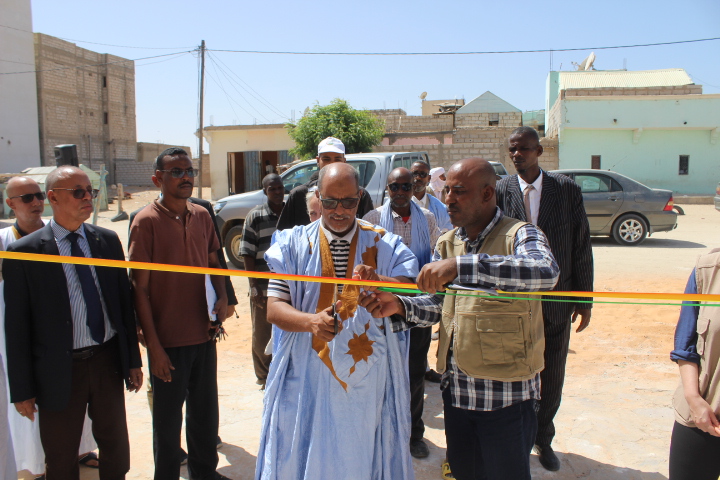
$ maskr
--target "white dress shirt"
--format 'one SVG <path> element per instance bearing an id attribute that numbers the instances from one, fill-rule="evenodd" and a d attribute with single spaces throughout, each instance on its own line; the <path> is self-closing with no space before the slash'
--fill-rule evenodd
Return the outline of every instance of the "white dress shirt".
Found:
<path id="1" fill-rule="evenodd" d="M 542 191 L 543 171 L 540 169 L 540 174 L 536 180 L 531 184 L 534 188 L 529 194 L 531 214 L 532 218 L 526 220 L 535 225 L 537 225 L 539 213 L 539 209 Z M 529 184 L 526 182 L 518 175 L 518 181 L 524 198 L 525 191 Z"/>

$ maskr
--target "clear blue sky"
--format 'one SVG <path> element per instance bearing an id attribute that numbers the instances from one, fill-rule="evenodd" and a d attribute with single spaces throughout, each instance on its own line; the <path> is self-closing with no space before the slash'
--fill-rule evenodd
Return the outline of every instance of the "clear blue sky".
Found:
<path id="1" fill-rule="evenodd" d="M 716 0 L 657 1 L 651 2 L 609 0 L 602 2 L 566 1 L 526 2 L 474 1 L 278 1 L 241 1 L 131 0 L 108 2 L 93 0 L 32 0 L 33 31 L 69 39 L 136 47 L 164 47 L 168 50 L 116 47 L 77 42 L 80 47 L 133 59 L 196 48 L 204 38 L 209 49 L 333 52 L 431 52 L 546 49 L 625 45 L 720 37 L 720 2 Z M 219 125 L 286 122 L 295 110 L 296 120 L 309 105 L 324 104 L 339 96 L 357 108 L 402 108 L 412 115 L 420 115 L 420 94 L 427 90 L 429 99 L 464 97 L 467 101 L 489 90 L 524 111 L 544 108 L 545 80 L 551 65 L 549 53 L 488 55 L 387 57 L 266 55 L 211 52 L 206 81 L 205 124 Z M 198 57 L 188 54 L 166 60 L 162 58 L 135 62 L 138 141 L 191 145 L 196 155 L 197 141 L 193 134 L 197 126 Z M 704 93 L 720 93 L 720 40 L 693 44 L 596 51 L 596 69 L 621 69 L 625 60 L 629 70 L 685 68 L 697 84 L 703 84 Z M 553 53 L 552 68 L 570 70 L 591 52 L 587 51 Z"/>

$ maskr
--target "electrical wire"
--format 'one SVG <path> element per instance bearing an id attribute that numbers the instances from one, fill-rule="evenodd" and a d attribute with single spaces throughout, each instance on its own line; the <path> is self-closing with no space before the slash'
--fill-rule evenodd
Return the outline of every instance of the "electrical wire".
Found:
<path id="1" fill-rule="evenodd" d="M 63 40 L 73 42 L 92 44 L 96 45 L 109 46 L 121 48 L 140 49 L 169 50 L 190 49 L 194 47 L 147 47 L 135 46 L 119 45 L 102 43 L 82 40 L 68 38 L 62 37 L 53 37 Z M 21 29 L 18 28 L 0 24 L 0 27 L 10 29 L 27 33 L 36 33 L 29 30 Z"/>
<path id="2" fill-rule="evenodd" d="M 35 73 L 64 70 L 73 69 L 93 67 L 141 61 L 151 59 L 185 54 L 193 52 L 195 50 L 190 50 L 188 51 L 177 52 L 171 53 L 151 56 L 134 59 L 125 59 L 113 62 L 109 62 L 94 64 L 90 64 L 55 68 L 39 70 L 35 70 L 12 72 L 0 72 L 0 75 L 7 75 L 20 74 Z"/>
<path id="3" fill-rule="evenodd" d="M 232 103 L 234 103 L 240 108 L 248 115 L 252 118 L 255 118 L 255 116 L 236 100 L 232 98 L 224 87 L 220 80 L 219 75 L 216 79 L 217 72 L 214 73 L 208 68 L 206 72 L 208 76 L 220 89 L 223 93 L 227 99 L 231 107 L 238 118 L 240 118 L 236 111 L 232 107 Z M 212 61 L 208 63 L 214 68 L 216 68 Z M 247 102 L 247 99 L 242 98 Z"/>
<path id="4" fill-rule="evenodd" d="M 230 85 L 237 93 L 248 105 L 252 109 L 261 117 L 268 123 L 270 123 L 270 119 L 260 112 L 238 89 L 231 81 Z M 221 73 L 230 81 L 230 77 L 219 67 L 212 57 L 208 57 L 214 68 L 215 68 Z M 219 74 L 217 78 L 220 78 Z M 250 115 L 254 117 L 256 115 Z"/>
<path id="5" fill-rule="evenodd" d="M 561 52 L 595 50 L 621 49 L 684 44 L 720 40 L 720 36 L 711 38 L 653 43 L 624 45 L 569 48 L 535 49 L 527 50 L 478 51 L 458 52 L 303 52 L 281 51 L 240 50 L 218 49 L 207 49 L 210 51 L 216 52 L 237 53 L 260 54 L 297 55 L 329 55 L 352 56 L 416 56 L 439 55 L 476 55 L 499 54 L 536 53 Z"/>
<path id="6" fill-rule="evenodd" d="M 218 57 L 213 55 L 212 57 L 214 61 L 221 63 L 225 68 L 224 70 L 226 70 L 236 77 L 241 82 L 251 90 L 248 90 L 240 85 L 245 91 L 267 107 L 275 114 L 289 121 L 289 118 L 266 99 L 250 85 L 246 82 L 226 64 Z M 253 95 L 253 92 L 258 95 L 257 96 Z"/>

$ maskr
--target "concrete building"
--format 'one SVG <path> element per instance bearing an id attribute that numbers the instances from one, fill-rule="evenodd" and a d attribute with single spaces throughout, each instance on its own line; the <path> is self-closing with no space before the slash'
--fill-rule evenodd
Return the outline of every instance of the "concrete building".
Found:
<path id="1" fill-rule="evenodd" d="M 0 71 L 0 112 L 0 172 L 19 172 L 26 168 L 41 165 L 40 158 L 38 122 L 37 95 L 32 27 L 30 0 L 3 0 L 0 4 L 0 18 L 6 27 L 0 27 Z M 26 72 L 7 74 L 12 72 Z"/>
<path id="2" fill-rule="evenodd" d="M 421 111 L 421 116 L 429 116 L 444 112 L 446 110 L 456 110 L 465 105 L 465 99 L 447 99 L 445 100 L 422 100 Z"/>
<path id="3" fill-rule="evenodd" d="M 683 69 L 672 69 L 636 72 L 604 71 L 551 72 L 548 77 L 547 102 L 553 102 L 547 118 L 547 136 L 558 141 L 560 168 L 588 168 L 607 169 L 619 172 L 651 187 L 669 189 L 680 194 L 712 194 L 720 177 L 720 95 L 702 95 L 702 86 L 696 85 Z"/>
<path id="4" fill-rule="evenodd" d="M 100 164 L 104 164 L 109 173 L 107 183 L 115 183 L 115 161 L 136 160 L 137 154 L 135 103 L 135 81 L 134 62 L 114 55 L 97 53 L 77 46 L 73 43 L 35 32 L 35 64 L 37 72 L 37 95 L 42 165 L 54 165 L 53 146 L 60 144 L 77 144 L 79 161 L 92 169 L 98 169 Z"/>
<path id="5" fill-rule="evenodd" d="M 434 114 L 430 116 L 407 116 L 404 111 L 390 110 L 376 110 L 370 111 L 386 121 L 386 132 L 381 144 L 374 149 L 378 151 L 427 151 L 434 166 L 442 166 L 446 168 L 458 160 L 472 156 L 480 156 L 489 160 L 503 163 L 508 171 L 514 171 L 507 152 L 507 140 L 512 130 L 522 125 L 522 111 L 490 92 L 485 92 L 460 108 L 453 114 Z M 556 139 L 542 139 L 545 151 L 540 160 L 543 169 L 556 169 L 558 164 Z"/>
<path id="6" fill-rule="evenodd" d="M 261 181 L 264 176 L 272 171 L 277 171 L 276 166 L 288 163 L 294 160 L 287 151 L 295 147 L 295 142 L 288 134 L 284 124 L 263 124 L 257 125 L 212 126 L 204 128 L 204 136 L 210 147 L 209 159 L 212 194 L 212 199 L 216 200 L 230 194 L 256 190 L 261 188 Z"/>

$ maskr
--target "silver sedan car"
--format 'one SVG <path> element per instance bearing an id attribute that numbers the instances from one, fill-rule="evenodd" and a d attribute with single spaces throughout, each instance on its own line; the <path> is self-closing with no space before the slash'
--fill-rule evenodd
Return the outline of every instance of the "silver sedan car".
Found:
<path id="1" fill-rule="evenodd" d="M 581 188 L 585 208 L 589 223 L 591 235 L 603 235 L 612 236 L 618 244 L 629 246 L 637 246 L 653 233 L 674 230 L 677 226 L 677 214 L 673 209 L 673 191 L 650 188 L 630 178 L 615 172 L 590 169 L 567 169 L 552 172 L 572 177 Z"/>

